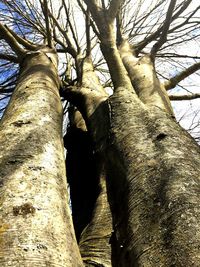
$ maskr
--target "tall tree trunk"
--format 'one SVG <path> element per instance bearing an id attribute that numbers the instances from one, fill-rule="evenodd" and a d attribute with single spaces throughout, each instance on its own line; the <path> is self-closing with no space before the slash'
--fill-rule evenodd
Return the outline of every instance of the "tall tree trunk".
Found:
<path id="1" fill-rule="evenodd" d="M 200 238 L 199 225 L 200 221 L 199 206 L 199 188 L 200 166 L 199 147 L 187 132 L 182 129 L 165 108 L 152 104 L 148 105 L 140 100 L 131 88 L 129 82 L 126 85 L 126 78 L 119 81 L 115 80 L 116 85 L 114 94 L 107 100 L 102 97 L 93 96 L 92 92 L 87 93 L 87 89 L 82 89 L 82 112 L 86 115 L 92 126 L 91 132 L 97 135 L 102 131 L 98 131 L 98 121 L 102 122 L 100 129 L 104 129 L 104 134 L 97 136 L 97 146 L 104 152 L 106 163 L 108 193 L 113 217 L 114 233 L 112 239 L 113 256 L 112 261 L 113 266 L 122 267 L 136 266 L 140 267 L 167 266 L 199 266 L 199 242 Z M 104 48 L 104 52 L 112 64 L 110 57 L 115 57 L 116 50 L 109 55 Z M 105 120 L 98 120 L 103 113 Z M 109 109 L 110 116 L 109 121 L 106 116 Z M 110 63 L 110 68 L 116 67 Z M 162 101 L 162 97 L 158 100 Z"/>
<path id="2" fill-rule="evenodd" d="M 100 33 L 101 50 L 107 62 L 114 87 L 114 93 L 108 100 L 110 115 L 110 121 L 105 152 L 109 199 L 113 217 L 115 247 L 118 247 L 118 259 L 113 262 L 115 266 L 151 267 L 156 266 L 198 266 L 200 257 L 199 248 L 200 234 L 199 227 L 200 221 L 199 202 L 200 166 L 199 147 L 195 142 L 174 120 L 170 114 L 172 109 L 168 103 L 168 99 L 159 84 L 149 57 L 142 57 L 140 62 L 131 62 L 125 54 L 120 53 L 116 46 L 116 37 L 114 27 L 114 17 L 110 17 L 98 7 L 98 3 L 85 0 Z M 96 110 L 93 114 L 93 118 L 100 111 Z M 133 63 L 135 67 L 128 68 Z"/>
<path id="3" fill-rule="evenodd" d="M 65 163 L 63 150 L 62 131 L 62 108 L 58 91 L 59 85 L 59 79 L 57 74 L 56 57 L 52 50 L 46 48 L 46 51 L 36 51 L 27 54 L 21 65 L 21 69 L 19 79 L 17 85 L 1 123 L 0 128 L 0 150 L 5 152 L 0 157 L 0 237 L 0 266 L 6 266 L 33 267 L 40 266 L 83 266 L 75 237 L 69 208 L 67 204 L 68 200 L 66 182 Z"/>
<path id="4" fill-rule="evenodd" d="M 67 171 L 67 176 L 70 187 L 70 193 L 72 205 L 72 214 L 76 235 L 78 241 L 81 254 L 85 266 L 94 266 L 111 267 L 111 252 L 110 239 L 112 231 L 112 225 L 110 209 L 107 197 L 105 175 L 103 171 L 102 158 L 94 153 L 94 149 L 93 142 L 89 133 L 84 125 L 77 121 L 77 117 L 80 118 L 80 113 L 76 110 L 76 123 L 70 126 L 66 135 L 64 138 L 67 151 L 66 163 Z"/>
<path id="5" fill-rule="evenodd" d="M 68 133 L 65 138 L 68 152 L 67 159 L 67 171 L 70 184 L 72 201 L 72 208 L 75 226 L 79 240 L 80 235 L 79 245 L 82 258 L 86 267 L 93 266 L 111 267 L 111 249 L 110 240 L 112 232 L 112 219 L 109 205 L 107 195 L 104 166 L 104 161 L 99 152 L 105 144 L 104 138 L 107 134 L 106 130 L 106 118 L 108 114 L 105 102 L 108 96 L 101 85 L 94 71 L 91 59 L 87 57 L 83 60 L 82 69 L 82 79 L 80 88 L 74 90 L 71 95 L 72 102 L 74 99 L 72 95 L 79 96 L 75 104 L 80 108 L 85 119 L 86 125 L 80 113 L 76 111 L 71 119 L 72 124 L 69 129 Z"/>
<path id="6" fill-rule="evenodd" d="M 110 242 L 112 231 L 112 218 L 108 201 L 107 196 L 106 179 L 105 181 L 106 176 L 104 170 L 101 157 L 96 157 L 97 167 L 98 172 L 97 176 L 99 181 L 98 183 L 99 191 L 100 191 L 96 200 L 91 220 L 82 233 L 79 244 L 81 255 L 86 267 L 96 267 L 100 266 L 105 267 L 112 267 L 111 258 L 111 246 Z"/>
<path id="7" fill-rule="evenodd" d="M 113 96 L 109 99 L 111 122 L 109 144 L 106 151 L 108 176 L 108 189 L 110 198 L 115 229 L 115 240 L 118 244 L 118 257 L 113 264 L 117 266 L 135 266 L 139 267 L 168 266 L 199 266 L 200 257 L 199 248 L 200 235 L 199 228 L 200 221 L 199 204 L 200 152 L 199 147 L 195 142 L 167 113 L 156 107 L 147 107 L 137 101 L 134 95 L 125 88 L 116 90 Z"/>

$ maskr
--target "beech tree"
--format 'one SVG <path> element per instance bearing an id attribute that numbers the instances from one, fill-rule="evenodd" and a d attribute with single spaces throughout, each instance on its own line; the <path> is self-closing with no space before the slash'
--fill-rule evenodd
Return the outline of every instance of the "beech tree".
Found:
<path id="1" fill-rule="evenodd" d="M 200 257 L 199 248 L 200 235 L 199 228 L 200 219 L 199 208 L 200 150 L 195 138 L 200 137 L 195 133 L 194 138 L 177 122 L 171 101 L 185 100 L 196 101 L 200 96 L 199 92 L 190 88 L 189 77 L 196 77 L 196 87 L 198 80 L 198 71 L 200 67 L 197 42 L 199 42 L 198 17 L 200 6 L 196 1 L 189 0 L 179 1 L 172 0 L 146 1 L 119 0 L 101 1 L 93 0 L 61 1 L 39 0 L 9 1 L 1 0 L 0 44 L 1 74 L 1 103 L 11 96 L 0 123 L 0 176 L 0 260 L 1 266 L 89 266 L 146 266 L 199 266 Z M 198 128 L 198 111 L 195 112 L 190 128 Z M 66 150 L 66 159 L 64 155 L 64 146 Z"/>

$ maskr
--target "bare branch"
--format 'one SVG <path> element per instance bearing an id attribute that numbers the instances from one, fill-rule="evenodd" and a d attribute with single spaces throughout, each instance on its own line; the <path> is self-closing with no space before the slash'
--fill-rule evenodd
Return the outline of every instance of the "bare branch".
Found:
<path id="1" fill-rule="evenodd" d="M 53 30 L 53 35 L 54 41 L 62 47 L 63 48 L 58 48 L 56 49 L 58 53 L 59 52 L 68 52 L 68 49 L 66 45 L 63 41 L 64 40 L 60 40 L 57 35 L 55 28 L 55 26 Z"/>
<path id="2" fill-rule="evenodd" d="M 190 75 L 194 73 L 195 72 L 200 69 L 200 62 L 196 63 L 184 70 L 180 73 L 170 79 L 164 83 L 165 89 L 168 90 L 173 89 L 178 83 L 186 78 Z"/>
<path id="3" fill-rule="evenodd" d="M 74 28 L 71 22 L 69 14 L 69 10 L 68 9 L 65 1 L 63 0 L 62 2 L 64 7 L 67 20 L 68 23 L 73 37 L 73 39 L 76 45 L 77 50 L 78 54 L 80 51 L 80 47 L 78 43 L 78 38 L 76 32 L 76 30 L 74 30 L 75 24 L 74 22 Z"/>
<path id="4" fill-rule="evenodd" d="M 89 11 L 88 9 L 87 14 L 85 19 L 86 21 L 86 41 L 87 45 L 86 52 L 86 56 L 89 56 L 91 53 L 91 45 L 90 30 L 90 18 Z"/>
<path id="5" fill-rule="evenodd" d="M 195 99 L 200 98 L 200 94 L 198 93 L 193 94 L 189 95 L 190 94 L 184 95 L 169 95 L 170 100 L 174 101 L 187 100 L 191 100 Z"/>
<path id="6" fill-rule="evenodd" d="M 20 17 L 18 18 L 15 17 L 15 25 L 16 23 L 19 30 L 21 26 L 28 27 L 30 27 L 34 29 L 38 32 L 43 36 L 45 36 L 45 30 L 43 26 L 41 20 L 40 22 L 41 15 L 36 9 L 33 4 L 32 5 L 29 1 L 30 7 L 28 4 L 28 8 L 31 14 L 31 16 L 26 12 L 24 12 L 24 11 L 17 1 L 15 1 L 15 3 L 12 1 L 1 0 L 9 9 L 9 11 L 12 15 L 13 17 L 13 13 L 18 15 Z"/>
<path id="7" fill-rule="evenodd" d="M 48 45 L 51 49 L 53 46 L 51 31 L 49 20 L 49 16 L 48 5 L 47 0 L 43 0 L 43 3 L 42 8 L 45 19 L 46 27 L 46 34 Z"/>
<path id="8" fill-rule="evenodd" d="M 186 16 L 186 19 L 181 23 L 174 27 L 175 28 L 170 29 L 169 33 L 170 31 L 170 33 L 175 31 L 188 23 L 189 23 L 190 20 L 200 8 L 200 6 L 199 6 L 192 12 L 191 13 L 191 14 Z M 199 24 L 199 21 L 197 21 L 197 24 Z"/>
<path id="9" fill-rule="evenodd" d="M 96 26 L 91 18 L 90 19 L 90 23 L 93 30 L 95 34 L 99 37 L 99 33 L 96 27 Z M 87 16 L 87 12 L 84 8 L 80 0 L 77 0 L 79 6 L 84 14 Z"/>
<path id="10" fill-rule="evenodd" d="M 171 0 L 170 3 L 166 16 L 165 22 L 164 22 L 162 30 L 162 34 L 161 34 L 160 38 L 152 48 L 151 53 L 152 56 L 155 56 L 156 53 L 160 48 L 166 41 L 167 39 L 167 35 L 170 25 L 172 18 L 173 12 L 176 4 L 176 0 Z"/>
<path id="11" fill-rule="evenodd" d="M 19 58 L 23 56 L 24 55 L 26 51 L 20 46 L 16 39 L 11 33 L 8 29 L 8 27 L 6 27 L 2 24 L 0 22 L 0 39 L 4 39 L 9 45 Z"/>
<path id="12" fill-rule="evenodd" d="M 6 24 L 5 26 L 7 29 L 14 37 L 17 41 L 19 43 L 25 47 L 25 48 L 30 50 L 34 50 L 37 46 L 33 44 L 27 40 L 23 38 L 17 34 L 8 27 L 7 26 Z"/>
<path id="13" fill-rule="evenodd" d="M 161 58 L 187 58 L 196 59 L 200 59 L 200 56 L 195 56 L 183 54 L 171 53 L 157 53 L 157 59 L 158 57 Z"/>
<path id="14" fill-rule="evenodd" d="M 152 33 L 139 43 L 136 48 L 138 52 L 139 51 L 140 51 L 145 47 L 151 42 L 154 40 L 156 40 L 162 32 L 163 30 L 163 24 L 162 26 L 158 28 L 155 32 Z M 186 0 L 182 5 L 180 9 L 174 14 L 171 20 L 172 21 L 176 20 L 181 14 L 185 11 L 192 1 L 193 0 Z"/>
<path id="15" fill-rule="evenodd" d="M 73 57 L 75 58 L 77 56 L 77 52 L 75 48 L 72 43 L 72 42 L 64 29 L 61 28 L 63 27 L 61 27 L 59 22 L 58 21 L 54 16 L 53 14 L 49 12 L 49 14 L 55 24 L 58 29 L 62 34 L 63 35 L 68 46 L 67 49 L 68 51 L 72 56 Z"/>
<path id="16" fill-rule="evenodd" d="M 14 63 L 19 63 L 19 60 L 16 56 L 12 55 L 4 54 L 0 53 L 0 59 L 13 62 Z"/>
<path id="17" fill-rule="evenodd" d="M 140 30 L 144 24 L 145 22 L 153 12 L 154 11 L 162 5 L 165 0 L 162 0 L 158 2 L 154 7 L 150 9 L 151 10 L 142 16 L 143 17 L 137 18 L 137 17 L 140 12 L 141 8 L 141 4 L 139 4 L 135 13 L 130 19 L 125 27 L 126 27 L 133 22 L 133 26 L 130 28 L 132 28 L 129 33 L 129 38 L 133 38 L 132 37 L 137 35 L 137 34 Z M 134 30 L 134 34 L 132 36 L 132 34 Z M 124 14 L 124 16 L 126 12 L 125 10 Z M 137 25 L 137 30 L 136 28 Z"/>

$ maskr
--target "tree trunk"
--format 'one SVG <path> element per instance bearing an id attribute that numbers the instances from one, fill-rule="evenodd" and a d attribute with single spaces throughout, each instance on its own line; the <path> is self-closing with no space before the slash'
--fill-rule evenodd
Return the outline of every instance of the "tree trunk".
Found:
<path id="1" fill-rule="evenodd" d="M 115 18 L 117 11 L 115 4 L 120 4 L 124 1 L 111 1 L 108 9 L 100 7 L 98 1 L 92 1 L 84 0 L 91 13 L 99 32 L 100 47 L 109 69 L 114 88 L 114 93 L 107 101 L 110 112 L 110 124 L 107 137 L 102 148 L 105 148 L 104 154 L 106 161 L 108 192 L 113 217 L 114 233 L 112 240 L 116 250 L 115 254 L 117 258 L 113 260 L 113 266 L 149 267 L 158 266 L 172 267 L 189 266 L 199 266 L 200 259 L 199 247 L 200 235 L 199 226 L 200 222 L 199 205 L 200 162 L 199 147 L 195 142 L 175 121 L 167 95 L 157 78 L 151 55 L 143 56 L 139 59 L 129 52 L 129 48 L 125 51 L 119 51 L 116 44 Z M 102 102 L 93 112 L 92 117 L 95 118 L 95 114 L 99 114 L 102 106 Z M 129 61 L 129 55 L 133 56 Z"/>
<path id="2" fill-rule="evenodd" d="M 133 86 L 133 87 L 137 94 L 140 100 L 148 106 L 156 106 L 174 116 L 173 110 L 168 96 L 166 91 L 164 87 L 160 82 L 156 74 L 154 63 L 152 60 L 151 55 L 147 54 L 137 58 L 134 54 L 134 51 L 127 40 L 124 40 L 120 46 L 119 51 L 124 65 L 127 71 Z"/>
<path id="3" fill-rule="evenodd" d="M 119 80 L 117 82 L 117 77 L 114 73 L 115 83 L 115 90 L 113 95 L 107 99 L 85 88 L 81 88 L 82 95 L 80 109 L 87 119 L 97 147 L 104 153 L 106 164 L 108 192 L 113 218 L 114 232 L 112 239 L 113 256 L 112 263 L 114 267 L 133 267 L 174 266 L 178 267 L 185 266 L 199 266 L 199 245 L 200 237 L 199 226 L 200 222 L 199 205 L 200 152 L 199 147 L 187 132 L 182 129 L 178 123 L 174 120 L 170 110 L 164 104 L 162 107 L 162 101 L 166 100 L 167 94 L 162 98 L 162 93 L 158 95 L 155 88 L 155 100 L 147 92 L 148 87 L 145 80 L 145 87 L 142 86 L 143 80 L 139 80 L 138 90 L 144 89 L 144 101 L 140 100 L 127 78 L 127 74 L 120 62 L 117 69 Z M 111 50 L 106 45 L 101 47 L 108 62 L 113 73 L 116 66 L 112 63 L 120 60 L 116 48 Z M 105 131 L 97 131 L 101 120 L 100 129 Z M 152 100 L 151 104 L 148 103 L 148 98 Z M 110 116 L 108 121 L 107 114 L 108 110 Z M 153 84 L 151 84 L 152 92 L 154 92 Z M 143 76 L 139 72 L 138 78 Z"/>
<path id="4" fill-rule="evenodd" d="M 107 197 L 105 174 L 103 170 L 102 161 L 101 157 L 95 154 L 92 139 L 85 127 L 79 128 L 80 123 L 75 125 L 71 125 L 64 139 L 67 150 L 66 164 L 67 170 L 67 176 L 70 187 L 70 193 L 72 205 L 72 214 L 76 235 L 78 241 L 81 254 L 85 266 L 94 266 L 111 267 L 111 250 L 110 239 L 112 231 L 112 223 L 110 209 Z"/>
<path id="5" fill-rule="evenodd" d="M 103 169 L 103 166 L 98 166 L 98 170 L 99 172 L 98 176 L 99 180 L 98 185 L 100 191 L 96 200 L 91 220 L 82 233 L 79 244 L 81 255 L 84 263 L 86 267 L 96 267 L 100 266 L 105 267 L 112 267 L 111 258 L 111 246 L 110 242 L 112 231 L 112 218 L 108 201 L 107 196 L 106 182 L 105 178 L 106 176 Z M 97 165 L 101 165 L 101 159 L 96 157 Z"/>
<path id="6" fill-rule="evenodd" d="M 39 266 L 75 266 L 73 267 L 83 266 L 76 242 L 69 209 L 66 183 L 65 164 L 63 149 L 62 132 L 62 108 L 58 91 L 59 85 L 59 79 L 57 75 L 56 56 L 51 50 L 46 49 L 46 51 L 37 51 L 27 54 L 22 63 L 19 79 L 17 85 L 1 123 L 0 128 L 0 150 L 5 152 L 1 155 L 0 162 L 1 166 L 0 171 L 0 205 L 1 209 L 0 216 L 0 266 L 34 267 Z"/>
<path id="7" fill-rule="evenodd" d="M 156 107 L 148 108 L 136 100 L 134 95 L 122 88 L 117 90 L 109 100 L 111 126 L 109 144 L 106 151 L 108 178 L 108 188 L 112 211 L 115 235 L 114 242 L 118 253 L 112 266 L 135 266 L 140 267 L 167 266 L 199 266 L 200 259 L 199 246 L 200 237 L 199 226 L 200 222 L 199 205 L 199 190 L 200 166 L 199 147 L 195 142 L 167 113 Z"/>
<path id="8" fill-rule="evenodd" d="M 110 239 L 112 232 L 112 218 L 108 201 L 105 177 L 104 162 L 99 152 L 105 145 L 105 138 L 107 135 L 107 125 L 108 109 L 105 101 L 108 96 L 101 85 L 93 67 L 90 57 L 86 57 L 82 63 L 82 80 L 80 84 L 80 88 L 68 92 L 72 101 L 76 99 L 75 103 L 80 109 L 85 120 L 86 126 L 80 112 L 76 112 L 71 120 L 72 124 L 65 138 L 68 152 L 67 159 L 67 167 L 68 175 L 71 191 L 73 217 L 78 238 L 78 240 L 80 235 L 79 245 L 82 258 L 86 267 L 93 266 L 111 267 L 111 252 Z"/>

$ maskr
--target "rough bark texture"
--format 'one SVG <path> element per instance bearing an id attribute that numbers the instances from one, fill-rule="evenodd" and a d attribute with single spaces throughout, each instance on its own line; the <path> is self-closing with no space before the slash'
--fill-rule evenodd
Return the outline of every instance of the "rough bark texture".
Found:
<path id="1" fill-rule="evenodd" d="M 87 267 L 97 266 L 108 267 L 112 266 L 111 261 L 111 249 L 110 240 L 112 232 L 112 219 L 111 215 L 110 208 L 107 197 L 107 191 L 106 187 L 105 174 L 102 169 L 103 168 L 98 168 L 99 174 L 98 173 L 99 180 L 98 184 L 100 191 L 94 207 L 92 217 L 90 223 L 86 227 L 82 233 L 79 244 L 81 254 L 83 261 Z M 101 160 L 97 161 L 101 163 Z"/>
<path id="2" fill-rule="evenodd" d="M 189 135 L 168 115 L 157 108 L 147 108 L 136 100 L 134 95 L 123 88 L 119 88 L 109 100 L 111 118 L 110 139 L 106 153 L 108 174 L 108 188 L 114 223 L 115 258 L 113 257 L 113 266 L 135 266 L 139 267 L 168 266 L 199 266 L 200 259 L 199 246 L 200 236 L 199 225 L 200 221 L 199 204 L 200 153 L 199 147 Z"/>
<path id="3" fill-rule="evenodd" d="M 99 146 L 105 153 L 109 199 L 113 216 L 114 232 L 111 239 L 112 251 L 112 266 L 135 266 L 139 267 L 166 266 L 199 266 L 199 225 L 200 221 L 199 208 L 199 172 L 200 166 L 199 147 L 195 142 L 178 124 L 167 111 L 156 105 L 147 105 L 140 101 L 136 94 L 125 87 L 118 87 L 110 98 L 99 105 L 95 104 L 92 109 L 93 111 L 88 119 L 93 121 L 92 125 L 98 125 L 99 116 L 95 114 L 106 114 L 106 110 L 110 110 L 110 128 L 107 134 L 107 141 L 102 135 L 104 146 Z M 104 130 L 108 125 L 107 119 L 104 123 Z M 102 138 L 96 139 L 102 142 Z M 108 109 L 105 108 L 108 102 Z"/>
<path id="4" fill-rule="evenodd" d="M 157 266 L 164 267 L 199 266 L 200 257 L 199 248 L 200 235 L 199 226 L 200 222 L 199 205 L 200 152 L 199 147 L 195 142 L 176 122 L 173 118 L 173 114 L 167 94 L 163 89 L 155 73 L 155 69 L 149 56 L 145 56 L 138 59 L 126 48 L 120 53 L 115 44 L 113 27 L 109 24 L 105 29 L 98 22 L 97 25 L 100 31 L 101 50 L 107 62 L 114 87 L 114 94 L 106 100 L 103 96 L 91 91 L 86 87 L 82 89 L 83 101 L 80 110 L 87 120 L 99 150 L 104 153 L 106 164 L 108 192 L 109 200 L 113 217 L 114 232 L 111 239 L 112 251 L 112 265 L 116 267 L 152 267 Z M 91 12 L 96 22 L 97 16 L 91 8 Z M 110 113 L 110 121 L 106 120 L 108 109 Z"/>
<path id="5" fill-rule="evenodd" d="M 150 55 L 144 55 L 140 57 L 136 57 L 134 54 L 134 50 L 127 41 L 123 41 L 119 49 L 122 60 L 131 80 L 133 87 L 141 101 L 149 106 L 155 106 L 160 108 L 172 115 L 174 115 L 172 107 L 166 91 L 164 87 L 160 82 L 156 74 L 155 68 Z"/>
<path id="6" fill-rule="evenodd" d="M 64 155 L 63 151 L 62 130 L 62 108 L 58 91 L 59 85 L 59 80 L 57 75 L 56 56 L 48 48 L 45 52 L 39 51 L 27 54 L 22 64 L 20 75 L 17 85 L 5 114 L 1 122 L 0 129 L 0 150 L 2 151 L 0 159 L 0 251 L 0 266 L 30 267 L 43 266 L 75 266 L 83 266 L 76 242 L 69 208 L 67 205 L 68 200 L 67 193 Z"/>
<path id="7" fill-rule="evenodd" d="M 105 100 L 107 96 L 94 71 L 90 58 L 85 58 L 82 65 L 82 81 L 79 93 L 83 96 L 81 101 L 83 114 L 86 121 L 87 127 L 84 123 L 84 121 L 79 112 L 75 111 L 73 118 L 71 117 L 71 125 L 65 138 L 66 147 L 68 152 L 66 161 L 67 163 L 67 170 L 71 193 L 73 217 L 81 254 L 85 266 L 94 266 L 111 267 L 111 247 L 109 243 L 112 231 L 112 222 L 109 204 L 108 204 L 104 170 L 103 165 L 102 158 L 97 151 L 104 145 L 104 136 L 106 136 L 106 122 L 107 108 L 105 111 Z"/>
<path id="8" fill-rule="evenodd" d="M 114 27 L 105 15 L 105 24 L 101 23 L 103 17 L 97 7 L 90 5 L 88 1 L 85 1 L 89 8 L 100 32 L 101 49 L 108 66 L 114 87 L 114 93 L 108 100 L 110 111 L 110 128 L 105 152 L 109 199 L 113 216 L 114 232 L 112 240 L 113 256 L 113 266 L 135 266 L 139 267 L 168 266 L 199 266 L 199 244 L 200 236 L 199 225 L 200 221 L 199 206 L 199 190 L 200 166 L 199 147 L 189 135 L 173 120 L 169 100 L 158 80 L 150 57 L 146 56 L 136 59 L 126 47 L 121 53 L 121 59 L 115 43 Z M 190 155 L 188 159 L 188 150 Z"/>

